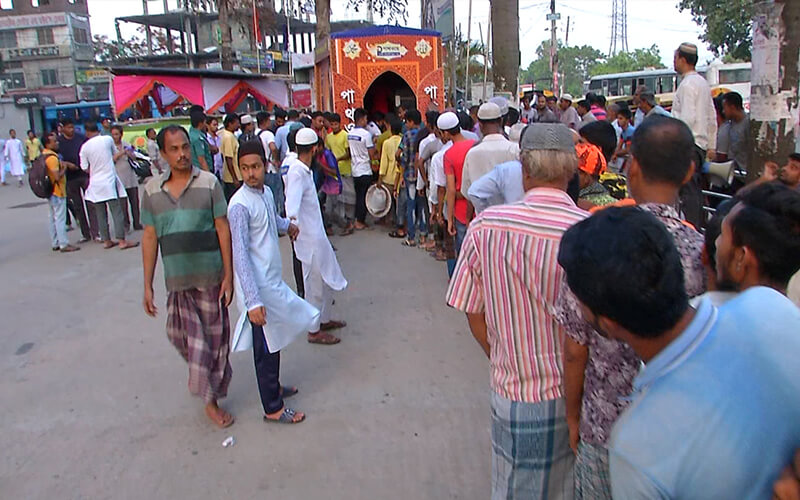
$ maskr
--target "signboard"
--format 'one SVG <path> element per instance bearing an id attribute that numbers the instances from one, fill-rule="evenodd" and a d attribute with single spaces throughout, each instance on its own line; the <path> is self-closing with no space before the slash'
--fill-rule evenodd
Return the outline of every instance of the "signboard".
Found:
<path id="1" fill-rule="evenodd" d="M 109 75 L 107 71 L 102 69 L 87 69 L 83 70 L 77 70 L 75 74 L 76 78 L 76 83 L 80 84 L 91 83 L 103 83 L 108 82 Z"/>
<path id="2" fill-rule="evenodd" d="M 54 14 L 28 15 L 0 17 L 0 29 L 15 29 L 62 25 L 66 25 L 67 21 L 65 13 L 58 13 Z"/>
<path id="3" fill-rule="evenodd" d="M 311 107 L 312 97 L 311 90 L 309 87 L 304 89 L 292 90 L 292 102 L 294 107 L 309 108 Z"/>
<path id="4" fill-rule="evenodd" d="M 266 68 L 270 70 L 274 70 L 275 66 L 275 62 L 272 54 L 273 53 L 267 52 L 264 57 L 264 63 Z"/>
<path id="5" fill-rule="evenodd" d="M 370 44 L 366 44 L 367 49 L 374 58 L 389 60 L 400 58 L 404 56 L 408 51 L 403 45 L 396 43 L 385 41 L 385 42 L 372 45 Z"/>
<path id="6" fill-rule="evenodd" d="M 19 107 L 34 107 L 52 105 L 54 101 L 51 96 L 40 94 L 18 94 L 14 96 L 14 104 Z"/>
<path id="7" fill-rule="evenodd" d="M 39 47 L 5 49 L 5 60 L 21 60 L 43 58 L 61 57 L 63 48 L 64 57 L 69 56 L 69 46 L 37 46 Z"/>

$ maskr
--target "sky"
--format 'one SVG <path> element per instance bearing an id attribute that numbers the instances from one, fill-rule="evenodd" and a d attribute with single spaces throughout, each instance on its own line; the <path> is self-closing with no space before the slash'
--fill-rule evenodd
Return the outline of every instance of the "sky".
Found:
<path id="1" fill-rule="evenodd" d="M 681 12 L 676 6 L 679 0 L 659 0 L 637 1 L 627 1 L 628 33 L 628 47 L 631 51 L 637 48 L 647 48 L 655 43 L 659 48 L 664 64 L 671 68 L 673 50 L 684 41 L 698 44 L 700 63 L 711 62 L 713 55 L 705 44 L 700 40 L 701 28 L 693 22 L 689 11 Z M 612 0 L 556 0 L 556 11 L 561 14 L 561 20 L 557 24 L 557 37 L 563 41 L 566 33 L 567 16 L 570 20 L 568 45 L 590 45 L 605 53 L 609 51 Z M 550 2 L 543 0 L 519 0 L 520 12 L 520 45 L 522 56 L 522 67 L 526 68 L 536 57 L 535 52 L 541 41 L 550 38 L 550 22 L 546 20 Z M 93 34 L 103 34 L 115 39 L 114 17 L 142 14 L 142 0 L 88 0 Z M 489 14 L 489 0 L 472 0 L 471 39 L 480 41 L 479 28 L 485 37 Z M 364 11 L 358 13 L 346 11 L 347 0 L 332 0 L 332 20 L 362 19 L 367 16 Z M 455 0 L 455 23 L 466 36 L 468 20 L 469 0 Z M 420 0 L 408 0 L 408 27 L 420 27 Z M 159 13 L 163 11 L 163 0 L 150 0 L 150 13 Z M 121 23 L 123 36 L 133 34 L 133 25 Z M 176 5 L 178 0 L 169 0 L 171 5 Z"/>

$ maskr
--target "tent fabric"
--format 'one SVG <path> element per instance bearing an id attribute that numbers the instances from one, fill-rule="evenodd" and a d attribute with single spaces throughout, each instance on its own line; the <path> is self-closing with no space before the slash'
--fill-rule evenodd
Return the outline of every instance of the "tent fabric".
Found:
<path id="1" fill-rule="evenodd" d="M 115 76 L 112 82 L 115 109 L 120 112 L 130 107 L 136 102 L 153 91 L 154 87 L 159 83 L 166 87 L 179 96 L 193 103 L 204 104 L 201 78 L 197 77 L 169 76 L 154 76 L 132 75 L 130 76 Z"/>
<path id="2" fill-rule="evenodd" d="M 282 81 L 267 79 L 208 78 L 185 76 L 151 75 L 115 75 L 109 92 L 113 98 L 114 108 L 118 114 L 133 106 L 145 96 L 153 95 L 164 109 L 170 109 L 184 100 L 194 104 L 202 105 L 207 111 L 213 111 L 227 104 L 239 104 L 249 93 L 263 103 L 270 102 L 285 107 L 289 106 L 289 97 L 287 85 Z"/>

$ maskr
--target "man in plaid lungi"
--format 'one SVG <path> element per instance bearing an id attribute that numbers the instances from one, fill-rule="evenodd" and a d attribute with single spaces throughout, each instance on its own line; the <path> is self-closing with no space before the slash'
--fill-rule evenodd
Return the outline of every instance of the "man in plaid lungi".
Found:
<path id="1" fill-rule="evenodd" d="M 188 133 L 181 126 L 171 125 L 162 129 L 157 137 L 160 153 L 170 167 L 164 174 L 149 181 L 145 188 L 141 209 L 141 220 L 145 227 L 142 241 L 144 273 L 144 309 L 149 316 L 156 316 L 157 310 L 154 304 L 153 279 L 160 246 L 167 290 L 167 336 L 189 366 L 189 389 L 192 394 L 204 398 L 206 415 L 220 427 L 229 427 L 234 421 L 234 417 L 218 406 L 217 400 L 226 396 L 232 370 L 228 361 L 230 332 L 227 309 L 233 297 L 231 236 L 226 216 L 227 208 L 222 188 L 214 175 L 192 166 Z"/>

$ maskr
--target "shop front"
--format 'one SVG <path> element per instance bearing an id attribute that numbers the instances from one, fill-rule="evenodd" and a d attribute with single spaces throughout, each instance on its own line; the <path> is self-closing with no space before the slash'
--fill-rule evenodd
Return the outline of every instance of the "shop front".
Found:
<path id="1" fill-rule="evenodd" d="M 443 109 L 445 97 L 441 39 L 439 32 L 394 26 L 374 26 L 331 34 L 329 56 L 317 62 L 315 82 L 318 109 L 332 109 L 343 117 L 343 124 L 352 124 L 354 109 L 362 107 L 369 111 L 394 112 L 401 106 L 406 109 L 418 109 L 423 113 L 430 109 Z"/>

